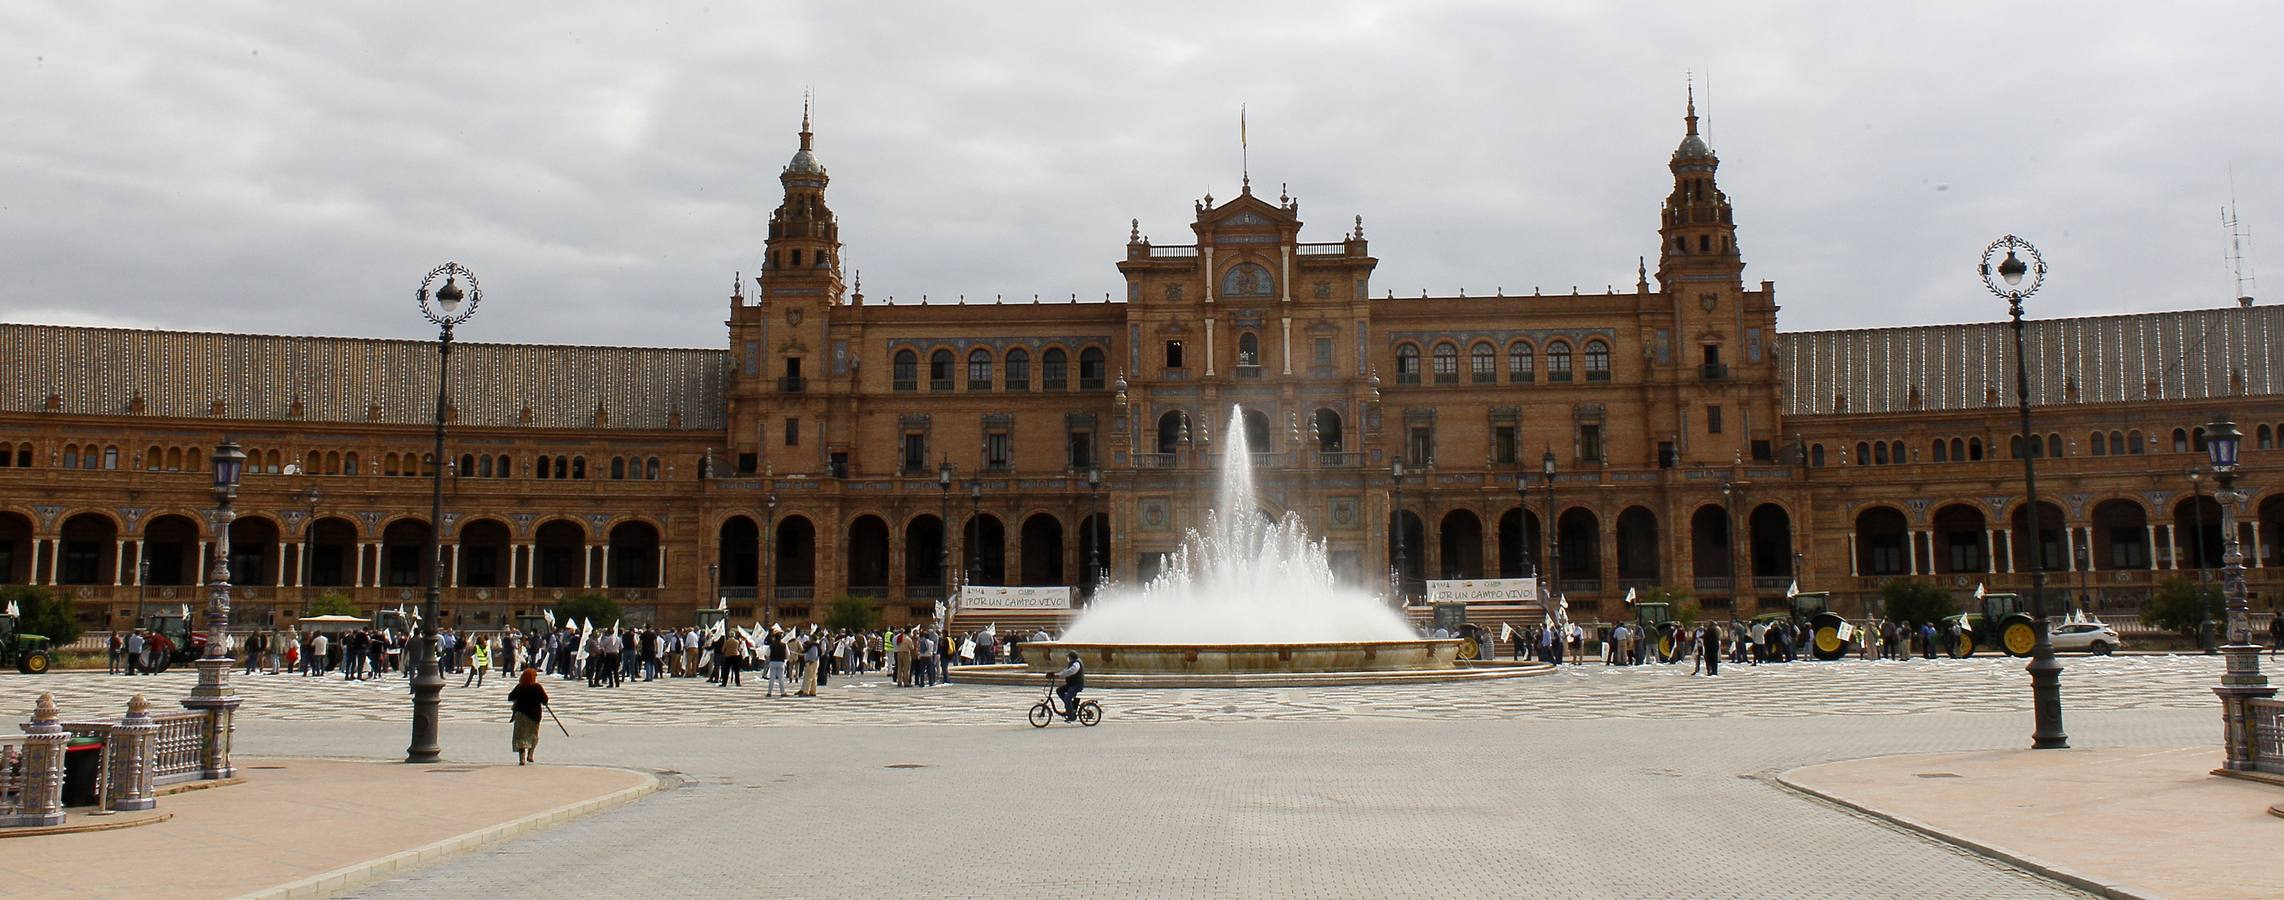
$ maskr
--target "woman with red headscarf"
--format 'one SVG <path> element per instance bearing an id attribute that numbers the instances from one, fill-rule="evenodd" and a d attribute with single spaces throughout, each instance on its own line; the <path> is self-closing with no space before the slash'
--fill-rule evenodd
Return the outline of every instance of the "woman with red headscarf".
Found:
<path id="1" fill-rule="evenodd" d="M 517 754 L 519 766 L 533 762 L 542 716 L 548 701 L 548 695 L 538 683 L 538 669 L 528 667 L 522 670 L 519 684 L 509 694 L 513 712 L 513 734 L 512 745 Z"/>

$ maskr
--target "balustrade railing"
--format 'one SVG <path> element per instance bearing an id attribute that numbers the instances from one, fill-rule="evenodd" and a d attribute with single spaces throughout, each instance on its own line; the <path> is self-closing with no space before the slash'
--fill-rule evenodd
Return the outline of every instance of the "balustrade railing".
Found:
<path id="1" fill-rule="evenodd" d="M 2247 700 L 2253 743 L 2253 761 L 2259 771 L 2284 775 L 2284 700 L 2268 699 Z"/>

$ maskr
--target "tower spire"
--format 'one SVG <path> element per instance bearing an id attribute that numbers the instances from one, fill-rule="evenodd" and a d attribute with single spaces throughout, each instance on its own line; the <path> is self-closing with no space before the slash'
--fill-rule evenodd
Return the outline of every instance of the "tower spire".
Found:
<path id="1" fill-rule="evenodd" d="M 1687 78 L 1687 105 L 1685 118 L 1687 125 L 1686 135 L 1691 136 L 1699 135 L 1698 120 L 1694 105 L 1694 94 L 1693 71 Z"/>
<path id="2" fill-rule="evenodd" d="M 801 150 L 812 150 L 811 114 L 812 92 L 805 89 L 803 112 L 801 127 L 799 134 Z"/>

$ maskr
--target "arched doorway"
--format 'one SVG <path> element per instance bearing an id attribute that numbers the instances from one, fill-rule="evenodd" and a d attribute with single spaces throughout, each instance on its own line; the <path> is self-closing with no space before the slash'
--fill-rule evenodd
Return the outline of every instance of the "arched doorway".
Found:
<path id="1" fill-rule="evenodd" d="M 1472 511 L 1460 509 L 1447 512 L 1439 524 L 1440 577 L 1447 579 L 1478 579 L 1484 577 L 1483 530 L 1481 521 Z"/>
<path id="2" fill-rule="evenodd" d="M 945 587 L 944 578 L 945 555 L 947 551 L 943 521 L 935 515 L 925 514 L 916 517 L 907 523 L 904 544 L 904 578 L 907 591 L 927 589 L 938 593 Z"/>
<path id="3" fill-rule="evenodd" d="M 655 526 L 643 521 L 627 521 L 614 526 L 608 534 L 608 586 L 615 588 L 656 588 L 659 584 L 659 556 L 660 536 Z"/>
<path id="4" fill-rule="evenodd" d="M 1622 511 L 1617 520 L 1616 542 L 1618 575 L 1621 580 L 1644 581 L 1655 581 L 1659 579 L 1661 566 L 1657 520 L 1648 508 L 1633 505 Z"/>
<path id="5" fill-rule="evenodd" d="M 1424 523 L 1418 515 L 1408 510 L 1402 510 L 1391 521 L 1391 533 L 1397 535 L 1402 549 L 1400 556 L 1392 551 L 1390 562 L 1396 569 L 1399 580 L 1399 593 L 1403 597 L 1417 596 L 1424 588 L 1423 580 L 1426 563 L 1424 540 Z"/>
<path id="6" fill-rule="evenodd" d="M 1268 453 L 1278 449 L 1277 445 L 1272 441 L 1267 416 L 1263 411 L 1247 408 L 1242 413 L 1244 432 L 1248 451 L 1254 453 Z"/>
<path id="7" fill-rule="evenodd" d="M 413 518 L 403 518 L 388 524 L 383 530 L 381 564 L 383 578 L 382 585 L 392 587 L 413 587 L 426 585 L 424 566 L 430 530 L 426 521 Z"/>
<path id="8" fill-rule="evenodd" d="M 27 516 L 11 512 L 0 512 L 0 583 L 15 584 L 30 584 L 33 579 L 33 524 Z M 6 447 L 0 447 L 0 453 L 10 452 Z"/>
<path id="9" fill-rule="evenodd" d="M 1499 518 L 1498 529 L 1500 577 L 1507 578 L 1529 577 L 1543 575 L 1544 567 L 1541 551 L 1543 544 L 1540 523 L 1534 513 L 1517 507 L 1508 509 Z"/>
<path id="10" fill-rule="evenodd" d="M 1049 586 L 1067 584 L 1064 575 L 1064 533 L 1062 523 L 1055 517 L 1046 513 L 1038 513 L 1027 518 L 1022 525 L 1022 584 L 1029 586 Z"/>
<path id="11" fill-rule="evenodd" d="M 1559 545 L 1560 578 L 1566 582 L 1584 582 L 1575 589 L 1582 590 L 1598 590 L 1602 568 L 1599 556 L 1599 539 L 1601 532 L 1598 517 L 1591 510 L 1581 507 L 1574 507 L 1561 513 L 1557 521 L 1557 537 Z"/>
<path id="12" fill-rule="evenodd" d="M 1318 408 L 1313 415 L 1317 445 L 1320 452 L 1329 453 L 1337 453 L 1342 451 L 1344 444 L 1341 414 L 1330 408 Z"/>
<path id="13" fill-rule="evenodd" d="M 759 585 L 760 538 L 758 525 L 749 516 L 737 515 L 728 518 L 721 525 L 718 532 L 717 558 L 719 585 L 724 588 L 753 588 Z"/>
<path id="14" fill-rule="evenodd" d="M 2131 500 L 2113 499 L 2098 504 L 2093 508 L 2091 516 L 2093 551 L 2090 558 L 2095 570 L 2147 570 L 2150 562 L 2150 543 L 2146 509 L 2139 503 Z"/>
<path id="15" fill-rule="evenodd" d="M 1981 508 L 1970 504 L 1951 504 L 1938 509 L 1931 519 L 1935 554 L 1934 572 L 1946 574 L 1979 574 L 1991 571 L 1988 554 L 1987 521 Z"/>
<path id="16" fill-rule="evenodd" d="M 1729 517 L 1725 505 L 1707 504 L 1697 508 L 1691 515 L 1691 540 L 1692 574 L 1702 588 L 1725 589 L 1733 575 L 1733 566 Z"/>
<path id="17" fill-rule="evenodd" d="M 457 585 L 466 587 L 497 588 L 508 586 L 508 575 L 511 534 L 507 525 L 498 519 L 482 518 L 460 524 L 457 533 L 458 570 Z"/>
<path id="18" fill-rule="evenodd" d="M 1159 417 L 1156 430 L 1156 452 L 1163 454 L 1175 453 L 1183 436 L 1185 415 L 1181 410 L 1167 411 Z"/>
<path id="19" fill-rule="evenodd" d="M 966 549 L 965 558 L 961 564 L 969 574 L 966 583 L 981 585 L 1006 585 L 1005 551 L 1006 537 L 1004 524 L 992 514 L 973 515 L 964 525 L 962 546 Z"/>
<path id="20" fill-rule="evenodd" d="M 2185 498 L 2174 505 L 2174 543 L 2180 570 L 2220 569 L 2225 551 L 2222 511 L 2218 502 L 2210 494 Z"/>
<path id="21" fill-rule="evenodd" d="M 847 587 L 850 592 L 868 591 L 877 594 L 885 593 L 889 580 L 889 528 L 880 517 L 870 514 L 857 517 L 850 525 L 848 533 L 849 544 L 845 547 Z"/>
<path id="22" fill-rule="evenodd" d="M 314 587 L 350 587 L 356 572 L 356 555 L 358 551 L 358 530 L 350 520 L 330 516 L 315 520 L 308 529 L 310 571 L 305 583 Z"/>
<path id="23" fill-rule="evenodd" d="M 144 524 L 142 552 L 150 567 L 143 583 L 160 586 L 179 586 L 197 583 L 201 562 L 199 558 L 200 527 L 187 517 L 176 515 L 161 515 Z"/>
<path id="24" fill-rule="evenodd" d="M 570 520 L 558 519 L 542 524 L 535 533 L 534 544 L 536 555 L 536 586 L 542 588 L 582 588 L 585 576 L 586 536 L 583 526 Z"/>
<path id="25" fill-rule="evenodd" d="M 1749 550 L 1752 575 L 1757 578 L 1796 577 L 1793 541 L 1788 511 L 1775 503 L 1764 503 L 1754 509 L 1748 520 Z"/>
<path id="26" fill-rule="evenodd" d="M 2042 564 L 2046 572 L 2061 571 L 2069 568 L 2070 562 L 2064 544 L 2062 510 L 2051 503 L 2041 502 L 2039 506 L 2040 521 L 2037 533 L 2033 535 L 2029 520 L 2029 509 L 2027 505 L 2018 505 L 2012 514 L 2013 529 L 2011 553 L 2015 572 L 2033 572 L 2032 566 Z"/>
<path id="27" fill-rule="evenodd" d="M 230 580 L 233 585 L 255 587 L 276 586 L 282 576 L 279 549 L 279 529 L 275 521 L 262 516 L 248 516 L 235 519 L 230 528 Z"/>
<path id="28" fill-rule="evenodd" d="M 795 515 L 787 517 L 777 524 L 772 566 L 773 570 L 772 580 L 775 588 L 811 588 L 815 587 L 816 531 L 814 526 L 806 517 Z"/>
<path id="29" fill-rule="evenodd" d="M 1902 575 L 1909 571 L 1906 550 L 1907 521 L 1902 512 L 1885 506 L 1866 509 L 1858 515 L 1856 524 L 1857 568 L 1860 575 L 1874 577 Z"/>
<path id="30" fill-rule="evenodd" d="M 66 519 L 60 529 L 61 553 L 58 583 L 66 585 L 106 585 L 114 583 L 118 527 L 109 517 L 94 513 L 81 513 Z M 194 549 L 185 555 L 196 555 Z M 195 549 L 195 531 L 192 544 Z"/>

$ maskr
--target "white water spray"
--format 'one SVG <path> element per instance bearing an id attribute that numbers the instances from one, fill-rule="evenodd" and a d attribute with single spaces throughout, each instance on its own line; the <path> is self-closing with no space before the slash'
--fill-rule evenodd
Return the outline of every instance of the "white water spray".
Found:
<path id="1" fill-rule="evenodd" d="M 1338 583 L 1329 564 L 1323 540 L 1312 540 L 1298 514 L 1288 511 L 1279 521 L 1271 521 L 1257 500 L 1242 413 L 1233 406 L 1215 507 L 1207 512 L 1202 529 L 1190 528 L 1157 577 L 1139 588 L 1107 588 L 1061 639 L 1083 643 L 1239 644 L 1417 640 L 1418 635 L 1386 602 L 1368 591 Z"/>

